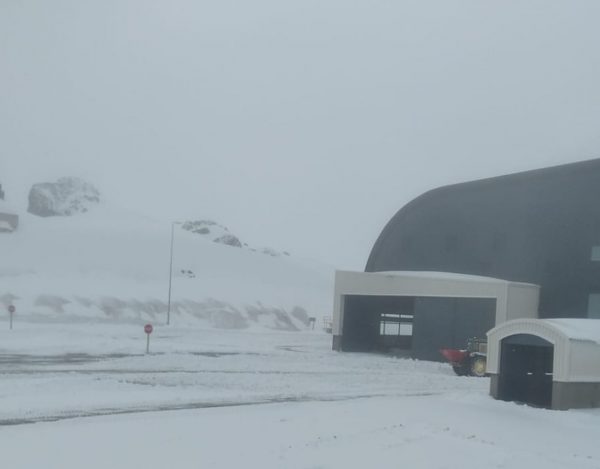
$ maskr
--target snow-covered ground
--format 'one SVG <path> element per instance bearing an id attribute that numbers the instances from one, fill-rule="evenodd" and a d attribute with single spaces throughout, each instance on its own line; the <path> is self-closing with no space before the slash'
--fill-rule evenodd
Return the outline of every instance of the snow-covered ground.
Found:
<path id="1" fill-rule="evenodd" d="M 165 326 L 171 227 L 103 203 L 86 213 L 64 218 L 41 218 L 22 213 L 18 231 L 0 238 L 0 306 L 17 305 L 13 331 L 8 329 L 8 313 L 0 311 L 0 468 L 106 469 L 111 468 L 362 468 L 397 467 L 426 468 L 599 468 L 600 410 L 556 412 L 495 401 L 488 396 L 489 380 L 455 376 L 448 365 L 369 354 L 344 354 L 331 351 L 331 336 L 320 331 L 320 317 L 330 315 L 333 296 L 333 269 L 320 263 L 288 256 L 274 257 L 250 250 L 220 245 L 176 227 L 171 326 Z M 146 340 L 143 324 L 154 323 L 149 354 L 145 354 Z M 307 329 L 308 316 L 318 317 L 316 330 Z"/>
<path id="2" fill-rule="evenodd" d="M 189 326 L 157 326 L 151 337 L 151 355 L 145 355 L 146 337 L 141 326 L 85 323 L 74 325 L 51 323 L 17 323 L 14 330 L 0 330 L 0 362 L 3 375 L 0 385 L 0 424 L 16 421 L 61 418 L 67 416 L 114 412 L 125 409 L 144 410 L 156 408 L 196 407 L 240 403 L 343 399 L 377 395 L 421 395 L 455 389 L 485 388 L 482 382 L 457 380 L 445 364 L 409 361 L 367 354 L 340 354 L 331 351 L 331 336 L 318 331 L 293 332 L 253 330 L 237 331 L 194 328 Z M 65 390 L 71 396 L 65 400 Z"/>
<path id="3" fill-rule="evenodd" d="M 448 365 L 367 354 L 344 354 L 331 351 L 331 337 L 319 331 L 218 330 L 187 325 L 157 326 L 151 340 L 151 354 L 145 355 L 145 337 L 140 324 L 76 323 L 17 321 L 11 332 L 5 319 L 0 324 L 0 451 L 2 467 L 19 468 L 230 468 L 245 467 L 280 468 L 363 468 L 367 467 L 468 468 L 495 467 L 600 468 L 600 449 L 595 441 L 600 434 L 600 410 L 551 411 L 495 401 L 488 397 L 489 380 L 454 376 Z"/>

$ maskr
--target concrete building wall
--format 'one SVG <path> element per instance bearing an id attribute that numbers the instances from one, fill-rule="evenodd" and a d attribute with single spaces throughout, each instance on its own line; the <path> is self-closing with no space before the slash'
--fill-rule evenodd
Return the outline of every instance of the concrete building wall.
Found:
<path id="1" fill-rule="evenodd" d="M 570 350 L 568 375 L 565 377 L 565 381 L 572 382 L 600 382 L 600 347 L 597 343 L 586 341 L 574 341 L 571 345 Z"/>
<path id="2" fill-rule="evenodd" d="M 586 382 L 582 383 L 574 382 L 553 382 L 552 391 L 552 409 L 559 410 L 564 410 L 580 408 L 595 408 L 600 407 L 600 383 L 596 382 L 592 383 Z"/>
<path id="3" fill-rule="evenodd" d="M 505 321 L 521 318 L 538 318 L 539 299 L 539 295 L 531 295 L 531 289 L 529 286 L 512 283 L 508 288 L 507 295 L 507 315 Z"/>

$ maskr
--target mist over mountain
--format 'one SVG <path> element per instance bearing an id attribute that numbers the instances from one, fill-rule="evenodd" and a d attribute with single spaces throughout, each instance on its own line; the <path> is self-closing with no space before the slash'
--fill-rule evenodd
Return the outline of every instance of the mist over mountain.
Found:
<path id="1" fill-rule="evenodd" d="M 6 175 L 7 194 L 25 201 L 31 183 L 54 180 L 67 174 L 90 180 L 105 190 L 105 200 L 164 222 L 200 217 L 235 227 L 235 235 L 251 246 L 263 245 L 324 261 L 342 268 L 362 269 L 380 230 L 399 208 L 423 192 L 441 185 L 596 157 L 600 154 L 600 121 L 599 2 L 592 0 L 569 2 L 554 0 L 474 2 L 440 0 L 383 2 L 329 0 L 294 2 L 268 0 L 223 2 L 110 0 L 98 2 L 29 0 L 0 2 L 0 57 L 4 72 L 0 76 L 0 174 Z"/>

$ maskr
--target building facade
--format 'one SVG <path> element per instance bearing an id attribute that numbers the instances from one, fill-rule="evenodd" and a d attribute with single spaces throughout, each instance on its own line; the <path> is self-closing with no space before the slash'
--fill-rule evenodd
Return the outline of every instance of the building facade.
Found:
<path id="1" fill-rule="evenodd" d="M 486 332 L 498 324 L 513 319 L 526 317 L 537 318 L 539 295 L 539 286 L 484 277 L 438 272 L 397 272 L 373 273 L 337 271 L 335 281 L 332 346 L 334 350 L 387 353 L 427 360 L 442 360 L 440 348 L 464 348 L 470 338 L 484 339 Z"/>
<path id="2" fill-rule="evenodd" d="M 600 318 L 600 158 L 587 161 L 442 187 L 428 192 L 415 199 L 397 212 L 384 229 L 373 247 L 365 271 L 370 272 L 401 271 L 438 271 L 477 275 L 540 285 L 539 316 L 543 318 L 562 317 L 583 318 Z"/>

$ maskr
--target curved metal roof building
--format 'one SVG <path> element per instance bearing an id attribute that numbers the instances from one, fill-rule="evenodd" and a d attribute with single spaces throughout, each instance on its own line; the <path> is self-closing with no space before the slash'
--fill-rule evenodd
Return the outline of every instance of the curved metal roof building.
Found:
<path id="1" fill-rule="evenodd" d="M 370 272 L 395 271 L 442 271 L 485 276 L 541 285 L 539 317 L 587 317 L 600 318 L 600 159 L 586 161 L 447 186 L 432 190 L 415 199 L 397 212 L 384 229 L 373 247 L 365 271 Z"/>

